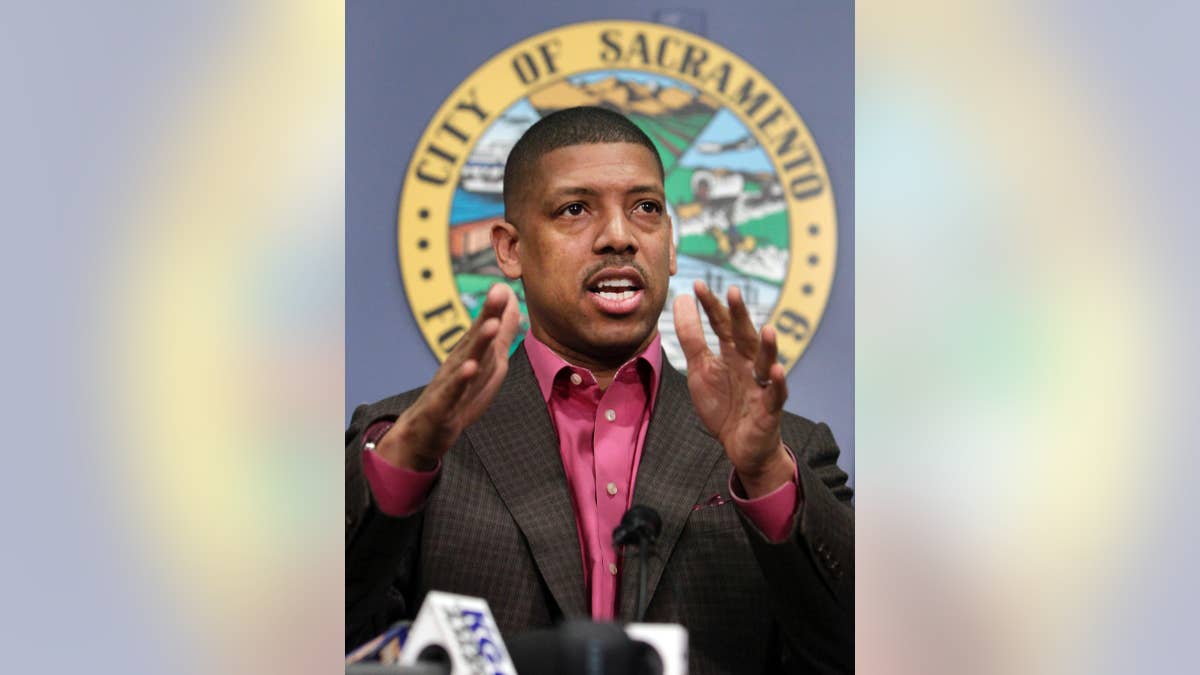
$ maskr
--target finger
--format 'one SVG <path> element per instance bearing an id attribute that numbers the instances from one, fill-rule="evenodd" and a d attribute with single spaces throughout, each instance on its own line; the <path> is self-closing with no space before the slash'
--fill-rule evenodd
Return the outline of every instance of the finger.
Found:
<path id="1" fill-rule="evenodd" d="M 481 348 L 478 356 L 481 374 L 477 379 L 476 385 L 485 387 L 493 380 L 494 374 L 507 364 L 513 340 L 520 327 L 520 314 L 519 305 L 515 295 L 511 288 L 505 286 L 502 293 L 505 301 L 499 317 L 494 319 L 497 323 L 496 335 Z"/>
<path id="2" fill-rule="evenodd" d="M 769 412 L 776 413 L 781 410 L 788 397 L 788 391 L 786 379 L 786 370 L 782 364 L 775 363 L 770 366 L 767 379 L 771 382 L 765 389 L 764 404 Z"/>
<path id="3" fill-rule="evenodd" d="M 432 395 L 437 394 L 439 401 L 445 387 L 452 387 L 456 392 L 444 405 L 452 405 L 462 395 L 462 391 L 458 389 L 459 379 L 468 363 L 475 363 L 469 371 L 472 376 L 479 370 L 499 329 L 499 319 L 493 317 L 472 328 L 454 347 L 427 387 Z"/>
<path id="4" fill-rule="evenodd" d="M 519 301 L 513 289 L 504 284 L 503 289 L 504 303 L 500 319 L 500 330 L 497 336 L 497 342 L 506 354 L 520 326 L 520 314 Z"/>
<path id="5" fill-rule="evenodd" d="M 755 379 L 760 382 L 768 379 L 770 368 L 777 358 L 777 334 L 773 326 L 768 324 L 762 328 L 760 346 L 756 355 L 753 370 Z"/>
<path id="6" fill-rule="evenodd" d="M 774 413 L 781 410 L 788 397 L 788 390 L 786 378 L 786 369 L 778 360 L 778 334 L 773 325 L 767 324 L 762 331 L 762 346 L 756 366 L 756 378 L 758 373 L 763 373 L 762 379 L 770 382 L 765 403 L 768 410 Z"/>
<path id="7" fill-rule="evenodd" d="M 731 286 L 727 294 L 733 335 L 735 344 L 739 353 L 749 359 L 753 359 L 759 351 L 759 337 L 742 296 L 740 289 L 736 286 Z M 764 371 L 755 370 L 756 375 Z"/>
<path id="8" fill-rule="evenodd" d="M 465 349 L 463 355 L 464 360 L 472 359 L 479 360 L 483 358 L 488 351 L 488 349 L 500 331 L 501 323 L 499 318 L 491 317 L 482 322 L 476 329 L 471 342 Z"/>
<path id="9" fill-rule="evenodd" d="M 491 339 L 481 343 L 480 352 L 476 357 L 469 360 L 477 365 L 476 372 L 469 380 L 465 388 L 452 403 L 456 406 L 471 405 L 477 397 L 483 395 L 496 382 L 502 378 L 507 369 L 511 336 L 505 342 L 501 333 L 504 329 L 500 319 L 489 319 L 497 325 L 496 334 Z M 485 324 L 490 333 L 491 327 Z"/>
<path id="10" fill-rule="evenodd" d="M 701 281 L 695 281 L 694 288 L 698 298 L 709 320 L 709 324 L 722 343 L 722 348 L 725 349 L 727 345 L 731 346 L 735 344 L 733 338 L 731 324 L 728 311 L 705 284 Z"/>
<path id="11" fill-rule="evenodd" d="M 499 294 L 503 302 L 497 322 L 498 327 L 495 336 L 480 353 L 480 375 L 476 379 L 476 386 L 485 387 L 494 379 L 496 373 L 502 371 L 507 364 L 513 340 L 520 327 L 520 315 L 519 302 L 513 289 L 506 285 L 500 285 Z"/>
<path id="12" fill-rule="evenodd" d="M 499 283 L 494 283 L 486 294 L 484 304 L 479 316 L 485 319 L 493 317 L 500 317 L 507 306 L 509 299 L 513 297 L 513 291 L 507 284 Z"/>
<path id="13" fill-rule="evenodd" d="M 695 305 L 695 298 L 685 294 L 677 297 L 674 302 L 673 313 L 677 339 L 684 353 L 685 358 L 690 365 L 695 360 L 701 358 L 709 351 L 703 336 L 703 331 L 698 312 Z"/>
<path id="14" fill-rule="evenodd" d="M 468 330 L 468 335 L 476 332 L 488 319 L 500 317 L 507 304 L 507 297 L 512 295 L 511 289 L 503 284 L 496 283 L 489 288 L 479 312 Z"/>
<path id="15" fill-rule="evenodd" d="M 505 285 L 497 283 L 493 285 L 485 296 L 483 304 L 479 312 L 469 329 L 452 349 L 447 357 L 446 362 L 456 368 L 464 361 L 471 358 L 478 358 L 495 333 L 484 333 L 482 329 L 488 321 L 500 317 L 506 306 L 507 297 L 512 296 L 512 290 Z"/>
<path id="16" fill-rule="evenodd" d="M 436 376 L 425 391 L 429 397 L 429 417 L 435 419 L 442 419 L 455 408 L 470 383 L 479 373 L 479 362 L 474 359 L 468 359 L 460 365 L 451 369 L 450 373 L 438 383 Z"/>

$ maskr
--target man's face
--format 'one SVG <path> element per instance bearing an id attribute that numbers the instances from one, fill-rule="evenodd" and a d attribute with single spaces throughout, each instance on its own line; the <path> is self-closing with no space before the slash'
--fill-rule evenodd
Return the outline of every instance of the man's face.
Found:
<path id="1" fill-rule="evenodd" d="M 494 234 L 498 260 L 507 275 L 522 277 L 532 329 L 538 338 L 561 353 L 599 364 L 626 360 L 646 347 L 657 331 L 657 323 L 666 300 L 670 275 L 676 273 L 676 258 L 663 187 L 656 159 L 646 147 L 631 143 L 606 143 L 568 146 L 543 155 L 529 185 L 520 187 L 515 219 L 520 227 L 498 226 Z M 504 232 L 511 238 L 507 247 Z"/>

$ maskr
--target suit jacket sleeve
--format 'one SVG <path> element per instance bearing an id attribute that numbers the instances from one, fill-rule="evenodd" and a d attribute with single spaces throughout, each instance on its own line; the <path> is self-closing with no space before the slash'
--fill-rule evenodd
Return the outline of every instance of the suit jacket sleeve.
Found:
<path id="1" fill-rule="evenodd" d="M 355 411 L 345 437 L 346 512 L 345 519 L 346 551 L 345 588 L 346 650 L 350 650 L 382 632 L 395 621 L 414 617 L 416 610 L 416 572 L 423 516 L 422 510 L 405 517 L 392 517 L 382 512 L 376 503 L 363 470 L 362 460 L 363 434 L 371 424 L 381 419 L 395 419 L 415 397 L 416 391 L 368 406 L 359 406 Z"/>
<path id="2" fill-rule="evenodd" d="M 778 544 L 770 542 L 748 517 L 742 516 L 755 556 L 772 591 L 771 609 L 781 628 L 787 660 L 828 664 L 830 672 L 851 672 L 853 668 L 854 598 L 854 518 L 851 502 L 853 494 L 847 483 L 847 475 L 836 464 L 840 452 L 827 425 L 817 424 L 789 415 L 784 417 L 783 434 L 790 447 L 797 449 L 797 458 L 800 496 L 791 536 Z"/>

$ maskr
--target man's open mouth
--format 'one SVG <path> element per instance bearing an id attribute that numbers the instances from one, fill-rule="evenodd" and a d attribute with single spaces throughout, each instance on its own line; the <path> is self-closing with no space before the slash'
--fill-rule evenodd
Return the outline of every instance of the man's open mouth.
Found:
<path id="1" fill-rule="evenodd" d="M 632 298 L 637 291 L 642 289 L 632 281 L 627 279 L 611 279 L 603 281 L 589 289 L 591 292 L 596 293 L 605 299 L 617 301 L 624 300 Z"/>
<path id="2" fill-rule="evenodd" d="M 625 314 L 631 312 L 639 306 L 643 294 L 644 284 L 640 274 L 632 268 L 622 268 L 618 269 L 605 269 L 593 276 L 586 288 L 592 295 L 601 310 L 611 314 Z"/>

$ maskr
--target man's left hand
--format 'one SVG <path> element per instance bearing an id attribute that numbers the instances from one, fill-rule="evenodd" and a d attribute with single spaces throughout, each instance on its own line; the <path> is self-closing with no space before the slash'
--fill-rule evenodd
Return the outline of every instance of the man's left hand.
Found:
<path id="1" fill-rule="evenodd" d="M 780 430 L 783 405 L 787 398 L 786 370 L 777 361 L 777 336 L 772 326 L 765 326 L 760 333 L 755 330 L 739 288 L 732 286 L 728 292 L 728 307 L 724 306 L 703 282 L 695 281 L 694 290 L 720 343 L 719 356 L 708 349 L 694 299 L 686 295 L 678 297 L 674 304 L 674 319 L 677 336 L 687 362 L 689 391 L 703 424 L 721 443 L 750 499 L 765 495 L 792 479 L 795 469 L 794 462 L 782 443 Z"/>

